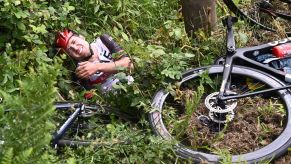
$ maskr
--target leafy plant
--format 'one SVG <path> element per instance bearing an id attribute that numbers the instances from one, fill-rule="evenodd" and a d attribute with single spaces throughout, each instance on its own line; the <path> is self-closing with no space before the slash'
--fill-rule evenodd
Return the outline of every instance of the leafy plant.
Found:
<path id="1" fill-rule="evenodd" d="M 48 154 L 49 145 L 51 137 L 51 133 L 54 128 L 53 122 L 50 118 L 54 111 L 53 104 L 54 99 L 55 101 L 56 91 L 54 79 L 58 76 L 57 65 L 51 66 L 44 64 L 38 67 L 39 71 L 36 71 L 31 68 L 26 77 L 20 80 L 15 84 L 18 89 L 9 94 L 9 90 L 4 89 L 0 90 L 1 97 L 3 97 L 3 103 L 0 107 L 1 114 L 0 117 L 0 130 L 1 134 L 0 139 L 2 143 L 0 146 L 0 155 L 4 160 L 6 162 L 12 161 L 18 163 L 33 163 L 42 161 L 46 163 L 48 162 L 52 154 Z"/>
<path id="2" fill-rule="evenodd" d="M 172 82 L 181 78 L 182 72 L 192 67 L 208 64 L 212 64 L 216 57 L 221 55 L 224 44 L 221 30 L 216 31 L 211 37 L 200 31 L 197 40 L 189 39 L 186 35 L 178 1 L 154 0 L 121 1 L 115 0 L 72 0 L 66 1 L 52 0 L 48 1 L 42 0 L 31 1 L 27 0 L 0 0 L 1 9 L 0 16 L 1 23 L 0 28 L 0 97 L 4 99 L 0 107 L 0 158 L 2 163 L 78 163 L 111 163 L 115 162 L 124 163 L 162 163 L 185 162 L 175 155 L 173 147 L 176 143 L 167 142 L 153 136 L 147 123 L 145 113 L 151 110 L 151 100 L 154 93 L 162 87 L 174 88 Z M 67 100 L 84 101 L 83 96 L 85 90 L 78 82 L 74 81 L 72 75 L 76 66 L 71 59 L 64 55 L 57 56 L 54 46 L 54 40 L 55 32 L 64 28 L 70 28 L 85 36 L 90 42 L 103 33 L 109 33 L 126 51 L 133 61 L 135 68 L 133 72 L 129 73 L 135 80 L 132 84 L 122 83 L 115 86 L 117 94 L 101 95 L 97 88 L 93 88 L 94 96 L 90 103 L 106 103 L 126 113 L 139 116 L 141 120 L 137 123 L 125 123 L 112 116 L 111 124 L 100 126 L 94 118 L 90 125 L 97 125 L 95 131 L 90 132 L 82 137 L 93 137 L 96 133 L 100 142 L 110 142 L 110 139 L 131 138 L 132 145 L 116 145 L 73 149 L 63 148 L 56 156 L 56 151 L 50 147 L 50 140 L 57 118 L 65 116 L 54 113 L 53 103 L 57 98 L 57 91 Z M 244 22 L 239 22 L 238 45 L 242 46 L 246 44 L 254 37 Z M 186 104 L 189 117 L 197 104 L 197 100 L 204 90 L 200 88 L 198 92 L 188 97 Z M 220 6 L 219 13 L 221 18 L 226 15 L 225 6 Z M 210 86 L 215 87 L 214 83 L 205 76 L 203 81 Z M 168 111 L 169 120 L 177 118 L 173 110 Z"/>

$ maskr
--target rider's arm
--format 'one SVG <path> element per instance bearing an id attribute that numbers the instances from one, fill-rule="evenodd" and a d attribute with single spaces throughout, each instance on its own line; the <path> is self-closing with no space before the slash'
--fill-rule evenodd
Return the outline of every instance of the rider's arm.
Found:
<path id="1" fill-rule="evenodd" d="M 82 78 L 87 79 L 92 75 L 97 72 L 114 73 L 115 73 L 120 69 L 122 68 L 129 69 L 129 70 L 133 68 L 133 65 L 129 57 L 121 57 L 121 58 L 113 62 L 105 63 L 93 63 L 88 61 L 82 62 L 80 62 L 78 68 L 76 69 L 76 73 L 79 78 Z"/>
<path id="2" fill-rule="evenodd" d="M 118 71 L 120 69 L 125 68 L 130 69 L 131 67 L 130 65 L 132 64 L 129 57 L 122 57 L 117 60 L 113 62 L 100 63 L 98 62 L 95 63 L 87 61 L 78 63 L 79 66 L 77 67 L 80 69 L 85 69 L 81 67 L 87 64 L 88 70 L 93 68 L 92 72 L 101 72 L 114 73 Z M 90 68 L 88 65 L 90 62 L 92 68 Z"/>

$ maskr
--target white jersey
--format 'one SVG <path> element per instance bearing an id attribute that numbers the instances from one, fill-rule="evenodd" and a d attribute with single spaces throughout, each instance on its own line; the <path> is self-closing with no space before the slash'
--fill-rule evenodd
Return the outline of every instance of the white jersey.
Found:
<path id="1" fill-rule="evenodd" d="M 101 40 L 99 37 L 91 43 L 92 50 L 93 49 L 94 49 L 99 53 L 98 56 L 99 60 L 94 61 L 93 63 L 99 62 L 102 63 L 109 62 L 113 62 L 113 59 L 112 54 L 109 50 Z M 90 77 L 90 79 L 89 84 L 92 85 L 105 82 L 105 80 L 112 74 L 101 72 L 96 72 L 95 74 Z"/>
<path id="2" fill-rule="evenodd" d="M 113 58 L 112 53 L 118 52 L 122 50 L 122 48 L 116 43 L 114 41 L 110 36 L 105 34 L 106 35 L 102 35 L 96 39 L 90 44 L 92 49 L 94 49 L 99 53 L 98 56 L 99 60 L 93 61 L 93 63 L 99 62 L 101 63 L 114 62 Z M 112 73 L 99 72 L 97 72 L 89 78 L 89 82 L 88 82 L 90 86 L 93 86 L 97 84 L 101 84 L 101 88 L 103 92 L 107 92 L 111 90 L 112 90 L 113 85 L 119 82 L 119 79 L 115 78 Z M 132 77 L 128 75 L 127 79 L 128 83 L 130 83 L 134 81 Z M 103 37 L 103 39 L 100 38 Z"/>

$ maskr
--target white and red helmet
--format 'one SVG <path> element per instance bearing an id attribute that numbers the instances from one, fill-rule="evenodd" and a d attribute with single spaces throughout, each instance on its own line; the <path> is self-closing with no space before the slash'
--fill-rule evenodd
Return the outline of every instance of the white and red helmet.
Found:
<path id="1" fill-rule="evenodd" d="M 74 35 L 74 32 L 68 29 L 64 29 L 63 31 L 57 33 L 55 42 L 56 46 L 56 47 L 61 48 L 65 50 L 67 47 L 68 42 L 70 38 Z"/>

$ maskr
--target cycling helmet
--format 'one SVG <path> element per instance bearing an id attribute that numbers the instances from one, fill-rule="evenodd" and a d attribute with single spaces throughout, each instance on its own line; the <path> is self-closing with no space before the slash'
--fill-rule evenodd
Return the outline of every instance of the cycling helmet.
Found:
<path id="1" fill-rule="evenodd" d="M 56 42 L 55 40 L 56 47 L 64 49 L 68 48 L 67 47 L 67 46 L 69 39 L 75 34 L 70 30 L 68 29 L 64 29 L 64 31 L 58 32 L 56 36 Z"/>

